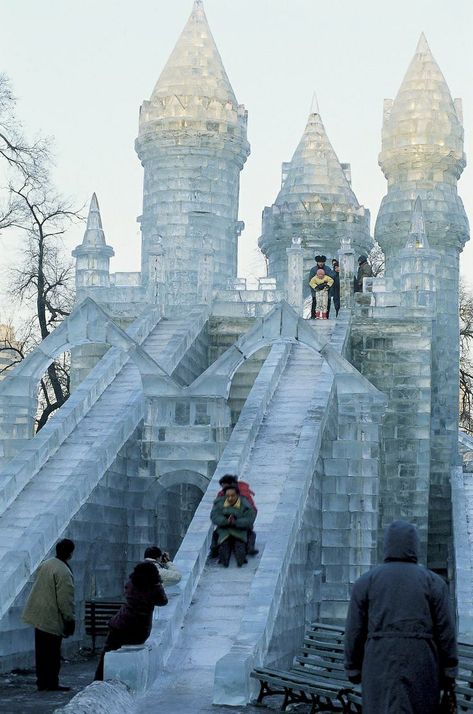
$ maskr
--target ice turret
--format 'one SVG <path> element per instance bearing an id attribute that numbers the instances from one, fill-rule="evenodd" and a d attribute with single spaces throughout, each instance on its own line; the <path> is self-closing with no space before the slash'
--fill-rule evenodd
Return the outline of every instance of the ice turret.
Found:
<path id="1" fill-rule="evenodd" d="M 343 237 L 349 235 L 356 252 L 368 252 L 372 243 L 369 233 L 369 212 L 360 205 L 350 185 L 349 165 L 340 163 L 328 138 L 318 110 L 318 105 L 315 99 L 301 140 L 290 163 L 283 165 L 283 176 L 281 189 L 273 205 L 264 209 L 262 235 L 259 241 L 260 248 L 269 260 L 269 275 L 276 278 L 282 285 L 286 285 L 287 273 L 286 249 L 290 247 L 293 236 L 301 236 L 304 255 L 304 273 L 308 272 L 313 263 L 315 253 L 322 253 L 329 257 L 336 257 Z"/>
<path id="2" fill-rule="evenodd" d="M 110 283 L 110 259 L 114 254 L 113 248 L 106 244 L 97 197 L 94 192 L 91 199 L 86 229 L 82 243 L 73 250 L 72 254 L 76 259 L 76 288 L 78 292 L 83 288 L 94 287 L 108 287 Z"/>
<path id="3" fill-rule="evenodd" d="M 149 264 L 159 240 L 163 257 L 167 290 L 166 301 L 170 303 L 195 302 L 203 288 L 198 266 L 201 262 L 201 254 L 210 248 L 214 257 L 213 287 L 223 287 L 237 272 L 237 244 L 242 225 L 238 220 L 239 174 L 249 153 L 249 145 L 246 138 L 247 114 L 243 106 L 238 104 L 207 22 L 202 3 L 195 2 L 191 15 L 148 101 L 142 102 L 136 150 L 144 168 L 143 214 L 140 218 L 142 234 L 142 274 L 145 285 L 150 279 Z"/>
<path id="4" fill-rule="evenodd" d="M 432 54 L 426 39 L 422 33 L 416 50 L 395 100 L 385 100 L 381 150 L 379 163 L 388 181 L 388 192 L 382 202 L 377 221 L 375 235 L 386 256 L 388 267 L 391 256 L 404 247 L 408 235 L 413 201 L 418 194 L 422 199 L 427 231 L 431 245 L 442 250 L 461 250 L 468 239 L 468 224 L 461 200 L 457 194 L 456 183 L 466 163 L 463 151 L 463 132 L 460 100 L 453 101 L 444 77 Z"/>
<path id="5" fill-rule="evenodd" d="M 458 448 L 458 406 L 459 328 L 458 305 L 459 255 L 469 236 L 468 223 L 462 202 L 457 193 L 457 182 L 466 163 L 463 151 L 463 132 L 460 100 L 453 101 L 444 77 L 432 54 L 423 34 L 395 99 L 385 101 L 381 151 L 379 163 L 388 181 L 387 193 L 382 202 L 376 224 L 375 237 L 386 255 L 386 275 L 395 279 L 399 271 L 399 261 L 403 262 L 405 271 L 411 268 L 405 261 L 413 261 L 413 256 L 405 257 L 405 246 L 413 241 L 411 213 L 418 195 L 422 202 L 424 226 L 431 250 L 437 251 L 439 259 L 435 275 L 436 298 L 433 302 L 431 379 L 432 391 L 430 410 L 430 456 L 428 563 L 432 568 L 444 568 L 447 559 L 446 544 L 451 537 L 449 479 L 450 468 L 456 463 Z M 411 248 L 418 256 L 418 276 L 426 272 L 421 253 Z M 412 288 L 419 280 L 411 269 Z M 420 214 L 414 211 L 416 225 L 421 226 Z"/>

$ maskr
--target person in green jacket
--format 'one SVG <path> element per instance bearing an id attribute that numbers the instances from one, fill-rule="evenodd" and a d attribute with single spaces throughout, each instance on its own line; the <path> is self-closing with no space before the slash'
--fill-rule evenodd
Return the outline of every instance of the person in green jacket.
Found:
<path id="1" fill-rule="evenodd" d="M 74 584 L 72 572 L 68 564 L 75 547 L 73 541 L 63 538 L 56 544 L 56 557 L 47 560 L 39 566 L 34 583 L 22 615 L 23 621 L 35 627 L 35 656 L 37 685 L 38 691 L 69 691 L 71 687 L 59 686 L 60 658 L 62 639 L 73 634 L 75 629 L 74 596 Z"/>
<path id="2" fill-rule="evenodd" d="M 248 530 L 252 528 L 256 515 L 255 511 L 246 499 L 240 495 L 238 486 L 234 485 L 227 487 L 224 491 L 224 495 L 215 499 L 210 518 L 217 528 L 219 561 L 224 567 L 228 567 L 232 551 L 239 567 L 246 563 L 246 549 Z"/>

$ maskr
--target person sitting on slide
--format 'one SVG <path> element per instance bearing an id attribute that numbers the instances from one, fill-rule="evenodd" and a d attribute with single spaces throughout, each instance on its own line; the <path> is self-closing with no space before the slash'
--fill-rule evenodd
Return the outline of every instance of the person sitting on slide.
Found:
<path id="1" fill-rule="evenodd" d="M 239 568 L 246 563 L 247 532 L 252 526 L 256 516 L 255 512 L 246 499 L 240 495 L 238 486 L 230 485 L 225 488 L 223 496 L 216 498 L 211 513 L 211 519 L 217 528 L 219 563 L 227 568 L 233 551 Z"/>
<path id="2" fill-rule="evenodd" d="M 243 481 L 239 481 L 237 476 L 228 474 L 226 474 L 218 480 L 222 490 L 218 492 L 217 497 L 220 497 L 224 495 L 224 488 L 230 485 L 237 485 L 241 496 L 243 496 L 254 510 L 256 517 L 257 512 L 257 508 L 253 498 L 255 494 L 248 483 Z M 248 530 L 247 547 L 247 554 L 252 556 L 257 555 L 259 551 L 255 548 L 256 534 L 252 527 Z M 210 551 L 210 558 L 218 558 L 218 539 L 217 530 L 215 530 L 212 535 L 212 539 Z"/>

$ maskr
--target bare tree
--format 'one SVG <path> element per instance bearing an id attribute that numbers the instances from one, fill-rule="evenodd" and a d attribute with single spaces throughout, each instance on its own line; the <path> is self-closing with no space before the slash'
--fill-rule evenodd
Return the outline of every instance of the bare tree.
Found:
<path id="1" fill-rule="evenodd" d="M 460 321 L 460 426 L 469 433 L 473 433 L 473 357 L 472 353 L 473 341 L 473 292 L 462 283 L 460 285 L 460 299 L 459 303 Z"/>
<path id="2" fill-rule="evenodd" d="M 78 211 L 54 189 L 50 173 L 52 162 L 52 155 L 48 141 L 44 139 L 29 143 L 25 140 L 14 115 L 14 100 L 8 82 L 4 76 L 0 76 L 0 167 L 9 180 L 2 193 L 3 207 L 0 213 L 0 228 L 4 237 L 21 242 L 21 258 L 18 266 L 12 269 L 11 296 L 29 309 L 30 318 L 27 341 L 20 340 L 21 347 L 16 354 L 20 359 L 50 333 L 70 312 L 73 301 L 73 273 L 71 260 L 66 258 L 63 243 L 64 234 L 71 223 L 81 218 Z M 38 431 L 45 423 L 50 415 L 64 404 L 69 394 L 68 358 L 53 361 L 40 384 L 39 399 L 40 406 L 37 421 Z"/>
<path id="3" fill-rule="evenodd" d="M 71 261 L 65 257 L 62 241 L 64 235 L 71 222 L 79 219 L 79 214 L 68 202 L 56 193 L 49 183 L 47 174 L 41 166 L 44 179 L 38 182 L 37 176 L 25 176 L 20 185 L 10 184 L 9 190 L 16 205 L 16 219 L 11 222 L 8 230 L 23 234 L 22 260 L 18 267 L 12 269 L 11 291 L 13 296 L 31 309 L 37 328 L 39 340 L 45 339 L 50 333 L 71 311 L 73 300 L 73 270 Z M 69 395 L 68 361 L 63 359 L 51 364 L 41 383 L 40 396 L 41 409 L 37 421 L 37 430 L 41 429 L 51 414 L 63 405 Z"/>
<path id="4" fill-rule="evenodd" d="M 11 321 L 4 324 L 0 324 L 0 380 L 8 370 L 23 360 L 30 348 L 28 344 L 30 340 L 30 336 L 26 333 L 22 338 L 18 338 L 15 333 L 15 329 Z"/>
<path id="5" fill-rule="evenodd" d="M 384 275 L 385 269 L 385 257 L 383 252 L 379 244 L 376 241 L 369 255 L 369 261 L 371 265 L 374 278 L 375 277 L 380 277 Z"/>
<path id="6" fill-rule="evenodd" d="M 48 157 L 48 141 L 43 137 L 33 142 L 29 142 L 25 139 L 21 125 L 15 113 L 15 101 L 9 80 L 6 75 L 0 73 L 0 176 L 7 184 L 9 177 L 34 175 L 40 179 L 45 161 Z M 17 203 L 14 196 L 7 190 L 2 190 L 0 205 L 0 230 L 9 226 L 16 216 Z"/>

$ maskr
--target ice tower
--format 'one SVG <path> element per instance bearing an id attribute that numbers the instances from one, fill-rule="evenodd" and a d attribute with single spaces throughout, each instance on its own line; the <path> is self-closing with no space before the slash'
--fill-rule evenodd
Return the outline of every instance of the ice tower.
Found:
<path id="1" fill-rule="evenodd" d="M 437 272 L 436 284 L 438 296 L 432 335 L 432 390 L 429 523 L 429 564 L 434 567 L 445 560 L 445 545 L 448 534 L 449 472 L 457 457 L 458 447 L 458 373 L 459 351 L 458 296 L 459 256 L 469 236 L 468 222 L 462 202 L 457 193 L 457 182 L 466 163 L 463 151 L 463 131 L 460 99 L 453 100 L 443 75 L 433 57 L 423 33 L 395 100 L 385 100 L 381 151 L 379 163 L 388 181 L 388 191 L 382 202 L 376 224 L 375 236 L 386 256 L 386 273 L 391 276 L 399 252 L 406 245 L 411 223 L 411 215 L 415 200 L 419 196 L 422 203 L 426 234 L 431 247 L 439 252 L 441 260 Z"/>
<path id="2" fill-rule="evenodd" d="M 110 259 L 114 254 L 114 249 L 106 244 L 105 235 L 103 230 L 99 206 L 96 194 L 94 193 L 91 200 L 86 229 L 82 243 L 73 250 L 72 254 L 76 259 L 76 288 L 79 293 L 85 288 L 94 287 L 110 287 Z M 81 294 L 77 299 L 81 300 Z"/>
<path id="3" fill-rule="evenodd" d="M 202 290 L 208 294 L 208 286 L 201 285 L 208 271 L 200 271 L 199 266 L 210 252 L 213 257 L 213 287 L 224 287 L 229 279 L 237 275 L 237 244 L 242 225 L 238 220 L 239 175 L 249 153 L 247 137 L 247 111 L 237 102 L 207 22 L 202 2 L 196 0 L 190 17 L 148 101 L 143 102 L 140 113 L 139 128 L 136 150 L 144 168 L 143 215 L 139 218 L 142 232 L 142 281 L 145 286 L 156 280 L 156 274 L 165 282 L 165 301 L 169 304 L 199 302 Z"/>
<path id="4" fill-rule="evenodd" d="M 282 288 L 287 283 L 287 260 L 286 249 L 290 247 L 294 236 L 302 239 L 304 258 L 304 275 L 313 266 L 314 253 L 323 253 L 330 257 L 336 257 L 340 247 L 341 239 L 349 236 L 356 252 L 368 252 L 372 244 L 369 232 L 369 211 L 360 205 L 351 187 L 350 165 L 340 163 L 328 138 L 316 104 L 310 114 L 302 137 L 290 163 L 282 165 L 282 186 L 274 204 L 263 211 L 262 235 L 258 243 L 269 262 L 269 275 L 276 278 Z"/>

